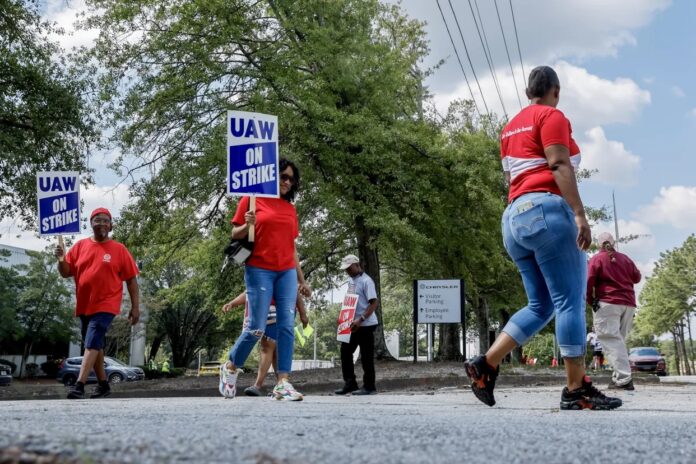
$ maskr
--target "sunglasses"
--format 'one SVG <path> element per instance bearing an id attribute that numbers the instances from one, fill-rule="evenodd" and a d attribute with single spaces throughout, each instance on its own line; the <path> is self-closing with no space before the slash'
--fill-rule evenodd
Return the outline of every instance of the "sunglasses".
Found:
<path id="1" fill-rule="evenodd" d="M 94 219 L 90 222 L 95 225 L 108 225 L 112 222 L 108 219 L 102 219 L 98 218 L 100 219 Z"/>
<path id="2" fill-rule="evenodd" d="M 286 174 L 281 174 L 280 178 L 281 182 L 289 182 L 293 184 L 295 180 L 293 176 Z"/>

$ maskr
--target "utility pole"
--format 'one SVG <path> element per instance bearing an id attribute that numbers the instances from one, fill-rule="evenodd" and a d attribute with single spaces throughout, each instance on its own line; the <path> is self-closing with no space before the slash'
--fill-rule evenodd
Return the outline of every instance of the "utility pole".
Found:
<path id="1" fill-rule="evenodd" d="M 612 190 L 613 210 L 614 221 L 615 231 L 615 247 L 618 251 L 619 245 L 619 238 L 620 240 L 619 233 L 618 225 L 617 212 L 616 207 L 615 194 L 614 190 Z"/>

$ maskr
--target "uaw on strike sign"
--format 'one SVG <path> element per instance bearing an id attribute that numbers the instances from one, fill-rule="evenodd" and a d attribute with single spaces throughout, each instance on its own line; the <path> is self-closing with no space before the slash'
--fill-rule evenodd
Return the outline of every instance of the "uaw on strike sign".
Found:
<path id="1" fill-rule="evenodd" d="M 278 166 L 279 159 L 278 150 L 278 123 L 277 116 L 258 113 L 238 111 L 227 111 L 227 134 L 228 156 L 227 189 L 228 195 L 236 196 L 279 197 Z"/>
<path id="2" fill-rule="evenodd" d="M 42 236 L 80 233 L 80 211 L 79 188 L 80 184 L 79 173 L 71 171 L 65 172 L 53 171 L 55 172 L 37 172 L 37 195 L 39 219 L 39 232 Z"/>
<path id="3" fill-rule="evenodd" d="M 351 332 L 351 325 L 354 319 L 359 295 L 351 293 L 347 293 L 344 298 L 343 304 L 338 318 L 337 339 L 339 342 L 348 343 L 350 342 Z"/>

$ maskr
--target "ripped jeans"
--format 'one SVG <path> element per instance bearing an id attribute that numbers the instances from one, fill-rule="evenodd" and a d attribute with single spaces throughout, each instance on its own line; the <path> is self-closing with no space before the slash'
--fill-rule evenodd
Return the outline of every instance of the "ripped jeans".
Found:
<path id="1" fill-rule="evenodd" d="M 229 359 L 237 367 L 243 366 L 254 347 L 264 334 L 271 300 L 275 300 L 276 312 L 277 342 L 276 340 L 278 374 L 290 374 L 292 366 L 294 339 L 294 322 L 297 293 L 297 274 L 295 268 L 284 271 L 273 271 L 247 265 L 245 271 L 246 292 L 249 311 L 248 324 L 229 352 Z"/>

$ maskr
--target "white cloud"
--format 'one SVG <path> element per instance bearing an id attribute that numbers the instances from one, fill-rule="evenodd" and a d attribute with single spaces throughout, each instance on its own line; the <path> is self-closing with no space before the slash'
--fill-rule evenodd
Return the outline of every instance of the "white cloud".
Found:
<path id="1" fill-rule="evenodd" d="M 590 73 L 585 69 L 560 60 L 553 65 L 561 81 L 561 97 L 559 107 L 569 118 L 576 132 L 582 132 L 597 126 L 615 123 L 627 123 L 633 120 L 651 100 L 650 92 L 640 88 L 636 82 L 629 78 L 604 79 Z M 496 71 L 503 101 L 511 118 L 519 110 L 515 82 L 510 71 L 503 68 Z M 470 91 L 463 81 L 453 92 L 436 94 L 433 101 L 440 112 L 444 112 L 451 101 L 455 99 L 470 99 Z M 481 86 L 490 110 L 500 115 L 504 114 L 492 76 L 480 79 Z M 472 83 L 472 89 L 482 111 L 485 111 L 477 86 Z M 528 103 L 520 87 L 521 83 L 518 77 L 517 83 L 523 106 Z M 519 65 L 515 70 L 516 75 L 521 74 Z"/>
<path id="2" fill-rule="evenodd" d="M 529 54 L 533 53 L 530 49 L 537 48 L 537 53 L 542 60 L 551 61 L 563 57 L 571 57 L 584 58 L 594 56 L 615 56 L 619 48 L 638 43 L 632 32 L 644 27 L 661 11 L 668 7 L 670 0 L 616 0 L 609 2 L 601 0 L 569 0 L 561 2 L 550 0 L 533 0 L 518 5 L 515 11 L 523 53 Z"/>
<path id="3" fill-rule="evenodd" d="M 602 127 L 594 127 L 586 132 L 582 137 L 578 138 L 578 143 L 581 149 L 582 157 L 581 167 L 588 169 L 597 169 L 598 173 L 594 174 L 590 180 L 605 183 L 611 185 L 631 185 L 635 183 L 640 165 L 640 158 L 626 149 L 623 143 L 607 139 Z"/>
<path id="4" fill-rule="evenodd" d="M 645 84 L 649 85 L 653 84 L 656 80 L 655 77 L 644 77 L 642 80 Z"/>
<path id="5" fill-rule="evenodd" d="M 680 87 L 676 85 L 671 87 L 671 91 L 674 96 L 678 98 L 682 98 L 686 96 L 686 94 L 684 90 Z"/>
<path id="6" fill-rule="evenodd" d="M 650 204 L 641 208 L 633 216 L 649 224 L 668 224 L 679 229 L 687 229 L 696 230 L 696 199 L 696 187 L 680 186 L 661 187 L 659 196 L 655 197 Z"/>
<path id="7" fill-rule="evenodd" d="M 569 118 L 575 129 L 583 131 L 596 126 L 617 123 L 627 123 L 633 120 L 651 100 L 650 92 L 642 89 L 631 79 L 620 77 L 613 80 L 605 79 L 590 73 L 584 68 L 561 61 L 554 65 L 561 81 L 561 94 L 559 107 Z"/>
<path id="8" fill-rule="evenodd" d="M 631 255 L 638 253 L 643 253 L 647 250 L 654 250 L 656 245 L 656 240 L 649 226 L 639 221 L 619 219 L 618 222 L 619 233 L 620 237 L 637 236 L 639 237 L 626 243 L 620 243 L 618 246 L 621 252 Z M 604 232 L 608 232 L 615 236 L 615 230 L 613 221 L 598 224 L 593 227 L 593 235 L 595 239 L 600 234 Z"/>
<path id="9" fill-rule="evenodd" d="M 56 40 L 65 50 L 70 50 L 74 47 L 91 46 L 98 36 L 100 32 L 96 29 L 86 30 L 76 30 L 75 23 L 79 16 L 87 12 L 88 10 L 85 0 L 73 0 L 68 2 L 64 0 L 47 0 L 45 18 L 59 27 L 65 32 L 62 34 L 53 35 L 52 39 Z"/>

